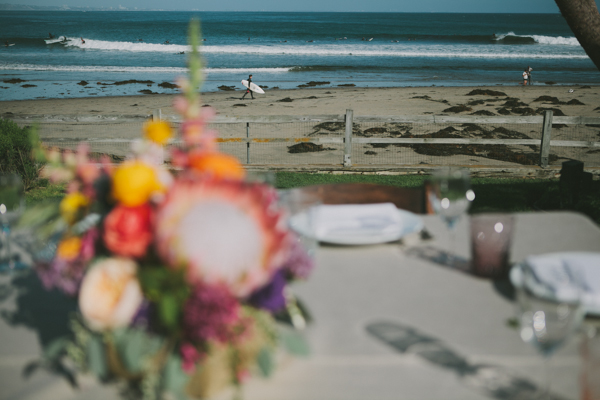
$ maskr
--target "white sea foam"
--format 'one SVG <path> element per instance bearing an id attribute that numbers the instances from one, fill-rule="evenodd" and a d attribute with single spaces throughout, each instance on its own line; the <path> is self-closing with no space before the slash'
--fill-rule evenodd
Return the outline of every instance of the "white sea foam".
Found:
<path id="1" fill-rule="evenodd" d="M 505 34 L 501 34 L 497 35 L 495 40 L 500 41 L 508 37 L 529 38 L 533 39 L 537 44 L 552 45 L 578 46 L 580 46 L 580 44 L 576 37 L 564 37 L 560 36 L 556 37 L 539 35 L 518 35 L 512 31 Z"/>
<path id="2" fill-rule="evenodd" d="M 521 37 L 530 37 L 543 45 L 567 45 L 558 50 L 554 47 L 536 46 L 534 52 L 531 46 L 504 46 L 500 52 L 497 46 L 489 45 L 434 45 L 396 44 L 379 44 L 375 43 L 363 44 L 337 44 L 323 43 L 275 45 L 202 45 L 201 52 L 208 54 L 243 54 L 266 55 L 333 56 L 392 57 L 402 57 L 486 59 L 584 59 L 588 58 L 579 45 L 576 38 L 540 36 L 523 36 L 510 32 L 498 36 L 497 40 L 502 40 L 508 36 Z M 190 51 L 186 45 L 107 41 L 88 39 L 83 44 L 80 38 L 69 38 L 64 46 L 108 51 L 177 53 Z M 184 69 L 178 69 L 154 67 L 149 69 L 141 67 L 84 67 L 94 68 L 98 71 L 134 71 L 163 72 L 167 71 L 180 72 Z M 290 68 L 282 68 L 278 70 L 271 69 L 264 72 L 286 72 Z M 223 72 L 228 72 L 232 71 L 241 72 L 248 70 L 233 69 L 218 71 Z M 40 69 L 36 66 L 28 69 Z M 205 72 L 210 73 L 211 68 Z"/>
<path id="3" fill-rule="evenodd" d="M 583 59 L 588 58 L 581 48 L 565 47 L 563 51 L 549 51 L 541 45 L 535 52 L 528 46 L 507 46 L 506 50 L 499 52 L 497 46 L 439 45 L 390 44 L 328 44 L 312 43 L 308 45 L 289 44 L 285 45 L 202 45 L 201 52 L 208 54 L 248 54 L 271 55 L 328 56 L 376 56 L 444 58 L 479 58 L 516 59 L 520 58 L 537 59 Z M 105 41 L 89 39 L 83 44 L 79 38 L 69 38 L 65 46 L 110 51 L 145 52 L 180 53 L 189 51 L 189 47 L 185 45 Z M 565 44 L 578 43 L 575 38 L 536 36 L 537 40 L 550 44 Z M 503 35 L 499 35 L 498 40 L 510 35 L 517 36 L 512 32 Z"/>
<path id="4" fill-rule="evenodd" d="M 531 37 L 537 42 L 541 44 L 561 45 L 576 46 L 580 46 L 579 41 L 574 37 L 554 37 L 544 36 L 532 35 Z"/>
<path id="5" fill-rule="evenodd" d="M 557 51 L 549 51 L 549 49 L 541 49 L 537 52 L 531 52 L 531 49 L 521 46 L 515 46 L 500 52 L 497 46 L 489 45 L 472 46 L 456 45 L 388 45 L 390 44 L 372 46 L 358 45 L 328 45 L 306 46 L 301 45 L 283 46 L 204 46 L 202 50 L 204 53 L 221 54 L 247 54 L 270 55 L 329 56 L 394 57 L 454 58 L 522 59 L 584 59 L 589 57 L 580 49 Z"/>
<path id="6" fill-rule="evenodd" d="M 0 64 L 0 70 L 42 71 L 69 72 L 122 72 L 145 73 L 176 73 L 183 74 L 187 73 L 187 68 L 175 67 L 147 67 L 125 66 L 79 66 L 57 65 L 12 64 L 8 63 L 6 64 Z M 294 67 L 286 67 L 282 68 L 207 68 L 203 70 L 205 74 L 226 73 L 243 73 L 250 72 L 275 73 L 287 72 Z"/>

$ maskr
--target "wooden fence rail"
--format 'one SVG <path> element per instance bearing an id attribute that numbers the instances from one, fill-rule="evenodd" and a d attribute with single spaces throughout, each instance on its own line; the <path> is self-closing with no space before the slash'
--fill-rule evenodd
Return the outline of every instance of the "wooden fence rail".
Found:
<path id="1" fill-rule="evenodd" d="M 552 140 L 552 124 L 600 126 L 600 117 L 566 116 L 554 117 L 552 111 L 546 111 L 540 116 L 438 116 L 434 115 L 414 116 L 356 116 L 350 108 L 343 114 L 334 114 L 301 116 L 285 115 L 233 117 L 229 116 L 216 116 L 210 124 L 246 124 L 246 138 L 221 138 L 217 141 L 224 143 L 246 143 L 247 149 L 246 156 L 248 165 L 250 161 L 250 143 L 296 143 L 307 142 L 325 144 L 343 144 L 344 152 L 341 162 L 345 167 L 352 167 L 352 144 L 400 144 L 413 145 L 417 144 L 440 145 L 444 144 L 463 145 L 535 145 L 540 147 L 539 166 L 548 167 L 550 147 L 581 147 L 600 148 L 600 141 Z M 542 139 L 492 139 L 470 138 L 381 138 L 352 136 L 354 123 L 460 124 L 542 124 Z M 281 124 L 298 122 L 335 122 L 340 124 L 339 137 L 317 137 L 269 138 L 250 137 L 250 124 Z M 45 120 L 43 124 L 86 123 L 94 124 L 101 123 L 141 122 L 144 118 L 124 118 L 93 116 L 58 116 L 51 120 Z M 160 110 L 154 110 L 152 117 L 156 119 L 163 119 L 176 124 L 183 121 L 177 117 L 163 117 Z M 132 140 L 112 139 L 84 139 L 91 143 L 126 143 Z M 51 138 L 52 142 L 74 142 L 78 140 L 61 138 Z M 31 124 L 33 120 L 13 120 L 22 124 Z M 175 140 L 174 145 L 182 144 Z"/>

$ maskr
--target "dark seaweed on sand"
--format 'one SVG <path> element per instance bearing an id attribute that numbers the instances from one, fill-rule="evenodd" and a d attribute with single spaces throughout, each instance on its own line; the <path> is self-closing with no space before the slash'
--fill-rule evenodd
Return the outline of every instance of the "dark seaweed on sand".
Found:
<path id="1" fill-rule="evenodd" d="M 443 110 L 445 112 L 459 113 L 461 112 L 472 111 L 472 108 L 465 105 L 459 105 L 451 107 Z"/>
<path id="2" fill-rule="evenodd" d="M 177 85 L 169 82 L 163 82 L 157 85 L 160 87 L 171 89 L 177 89 L 178 87 Z"/>
<path id="3" fill-rule="evenodd" d="M 5 83 L 15 84 L 19 83 L 26 82 L 26 80 L 23 80 L 19 78 L 14 78 L 10 79 L 6 79 L 2 81 Z"/>
<path id="4" fill-rule="evenodd" d="M 503 92 L 497 91 L 489 89 L 475 89 L 468 93 L 467 96 L 472 95 L 479 95 L 498 96 L 508 96 Z"/>
<path id="5" fill-rule="evenodd" d="M 479 110 L 469 114 L 472 115 L 477 115 L 490 116 L 494 116 L 497 115 L 492 112 L 487 110 Z"/>
<path id="6" fill-rule="evenodd" d="M 329 150 L 335 150 L 331 148 L 326 148 L 322 145 L 317 144 L 309 142 L 304 142 L 302 143 L 298 143 L 294 145 L 288 147 L 288 153 L 298 153 L 317 152 Z"/>
<path id="7" fill-rule="evenodd" d="M 531 151 L 523 150 L 515 150 L 512 146 L 506 145 L 486 145 L 464 144 L 417 144 L 413 145 L 404 143 L 392 144 L 383 143 L 383 144 L 372 143 L 370 147 L 377 148 L 384 148 L 392 145 L 396 147 L 405 147 L 413 149 L 418 154 L 433 156 L 452 156 L 456 155 L 477 156 L 525 165 L 537 165 L 539 161 L 539 153 L 536 146 L 530 147 Z M 529 139 L 529 135 L 516 131 L 507 129 L 503 127 L 497 127 L 490 130 L 476 124 L 462 124 L 460 129 L 450 126 L 433 133 L 418 135 L 413 134 L 408 131 L 404 134 L 396 137 L 411 138 L 457 138 L 506 139 Z M 554 154 L 550 154 L 549 158 L 551 162 L 558 160 L 558 157 Z"/>
<path id="8" fill-rule="evenodd" d="M 113 85 L 136 84 L 153 84 L 154 82 L 150 80 L 144 80 L 146 81 L 132 79 L 134 80 L 118 81 L 113 83 Z"/>

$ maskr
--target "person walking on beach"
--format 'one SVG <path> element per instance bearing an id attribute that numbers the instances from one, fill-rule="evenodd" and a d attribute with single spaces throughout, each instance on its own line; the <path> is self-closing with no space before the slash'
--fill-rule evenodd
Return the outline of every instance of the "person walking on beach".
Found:
<path id="1" fill-rule="evenodd" d="M 532 85 L 531 71 L 534 70 L 529 66 L 527 67 L 528 77 L 528 84 L 531 85 Z"/>
<path id="2" fill-rule="evenodd" d="M 252 81 L 252 75 L 249 75 L 247 86 L 247 89 L 245 93 L 241 99 L 244 100 L 245 96 L 249 93 L 251 94 L 251 98 L 254 99 L 253 95 L 253 91 L 250 88 Z"/>
<path id="3" fill-rule="evenodd" d="M 525 69 L 522 75 L 523 77 L 523 86 L 526 86 L 528 83 L 529 73 L 527 69 Z"/>

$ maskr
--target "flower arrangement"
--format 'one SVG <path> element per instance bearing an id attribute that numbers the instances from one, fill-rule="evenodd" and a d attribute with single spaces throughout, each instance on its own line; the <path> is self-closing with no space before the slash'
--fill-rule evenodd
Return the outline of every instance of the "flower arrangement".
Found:
<path id="1" fill-rule="evenodd" d="M 215 132 L 206 128 L 213 112 L 201 106 L 197 90 L 201 81 L 201 62 L 198 50 L 199 24 L 192 21 L 189 34 L 192 50 L 189 60 L 190 78 L 177 81 L 184 95 L 175 100 L 174 106 L 184 119 L 179 132 L 184 146 L 174 148 L 170 159 L 179 172 L 173 174 L 162 163 L 164 146 L 172 136 L 172 127 L 164 121 L 149 121 L 143 126 L 144 137 L 133 146 L 133 155 L 116 167 L 103 159 L 99 166 L 89 162 L 87 148 L 81 145 L 76 153 L 50 150 L 44 172 L 50 179 L 68 181 L 67 193 L 58 206 L 60 217 L 41 231 L 53 246 L 48 246 L 38 259 L 35 269 L 45 288 L 58 290 L 77 300 L 77 311 L 70 319 L 70 335 L 54 341 L 45 352 L 48 363 L 74 379 L 74 372 L 91 372 L 104 382 L 121 382 L 128 396 L 157 400 L 168 394 L 179 399 L 208 397 L 229 384 L 238 387 L 251 372 L 258 371 L 268 376 L 274 368 L 276 350 L 280 344 L 293 353 L 306 353 L 306 346 L 292 327 L 302 327 L 307 319 L 303 308 L 286 288 L 292 280 L 308 278 L 313 263 L 286 224 L 284 212 L 278 203 L 276 191 L 267 185 L 244 181 L 245 171 L 237 159 L 218 150 Z"/>

